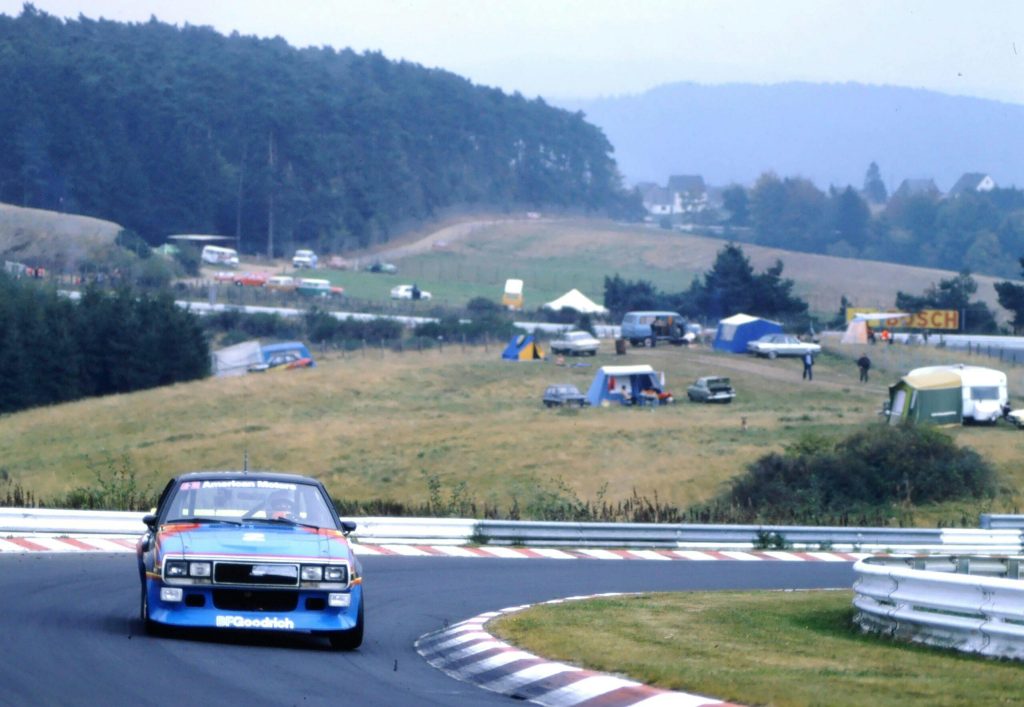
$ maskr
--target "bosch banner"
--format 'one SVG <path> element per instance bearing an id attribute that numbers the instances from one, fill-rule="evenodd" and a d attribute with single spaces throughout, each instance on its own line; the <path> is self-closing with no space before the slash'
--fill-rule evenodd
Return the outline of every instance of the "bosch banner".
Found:
<path id="1" fill-rule="evenodd" d="M 956 310 L 922 310 L 908 315 L 871 324 L 876 328 L 924 329 L 933 330 L 960 330 L 960 312 Z M 885 313 L 873 308 L 846 307 L 846 316 L 848 323 L 858 314 L 883 314 Z"/>

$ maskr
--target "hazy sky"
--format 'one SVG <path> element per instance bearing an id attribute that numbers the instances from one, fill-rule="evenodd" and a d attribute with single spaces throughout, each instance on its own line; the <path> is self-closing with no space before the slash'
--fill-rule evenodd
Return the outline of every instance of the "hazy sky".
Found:
<path id="1" fill-rule="evenodd" d="M 221 32 L 263 36 L 279 35 L 295 46 L 326 45 L 357 50 L 379 50 L 387 57 L 450 70 L 475 82 L 534 97 L 583 98 L 638 93 L 660 84 L 683 81 L 711 84 L 734 82 L 773 83 L 796 80 L 820 82 L 856 82 L 926 88 L 948 93 L 1024 103 L 1024 2 L 1014 0 L 748 0 L 287 0 L 35 0 L 36 9 L 61 17 L 86 17 L 141 22 L 154 16 L 163 22 L 211 26 Z M 0 0 L 0 14 L 20 14 L 22 0 Z"/>

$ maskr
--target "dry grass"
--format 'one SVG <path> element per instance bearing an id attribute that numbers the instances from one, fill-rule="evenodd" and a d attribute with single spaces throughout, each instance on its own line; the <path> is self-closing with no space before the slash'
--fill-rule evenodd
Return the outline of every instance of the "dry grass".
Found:
<path id="1" fill-rule="evenodd" d="M 627 357 L 600 355 L 582 367 L 560 367 L 551 362 L 515 363 L 500 361 L 500 346 L 399 354 L 374 350 L 322 357 L 317 368 L 211 380 L 33 410 L 4 417 L 0 423 L 1 469 L 14 481 L 46 498 L 79 485 L 90 485 L 107 460 L 128 457 L 144 483 L 157 490 L 172 474 L 195 469 L 240 468 L 247 454 L 250 467 L 307 473 L 320 477 L 338 498 L 366 500 L 380 497 L 413 504 L 427 500 L 426 474 L 439 478 L 447 491 L 465 481 L 470 498 L 507 508 L 515 498 L 523 507 L 563 482 L 584 500 L 623 500 L 634 493 L 681 506 L 710 499 L 751 461 L 808 433 L 839 434 L 873 422 L 894 374 L 877 370 L 867 386 L 856 382 L 857 369 L 849 358 L 827 355 L 820 358 L 813 383 L 802 382 L 800 362 L 788 359 L 771 361 L 718 353 L 703 348 L 631 350 Z M 648 363 L 665 372 L 669 388 L 680 398 L 678 403 L 653 410 L 616 407 L 578 410 L 549 410 L 539 403 L 544 386 L 552 382 L 571 382 L 586 391 L 599 364 Z M 1009 488 L 1017 489 L 1024 475 L 1016 461 L 1024 450 L 1024 435 L 1009 427 L 955 429 L 955 436 L 997 462 Z M 686 403 L 685 386 L 695 377 L 710 374 L 730 375 L 740 396 L 727 407 Z M 942 513 L 965 513 L 974 522 L 988 504 L 971 504 L 942 509 Z M 885 355 L 901 346 L 874 352 L 878 366 L 886 366 Z M 1014 496 L 1008 493 L 999 509 L 1013 510 Z M 1019 389 L 1021 375 L 1011 368 L 1011 387 Z"/>
<path id="2" fill-rule="evenodd" d="M 0 251 L 6 254 L 7 259 L 19 261 L 31 266 L 36 265 L 38 261 L 63 263 L 69 266 L 112 246 L 122 227 L 115 223 L 94 218 L 43 210 L 0 204 Z"/>
<path id="3" fill-rule="evenodd" d="M 596 599 L 537 607 L 493 621 L 487 629 L 512 643 L 550 659 L 621 674 L 663 688 L 701 694 L 742 704 L 793 707 L 811 705 L 858 706 L 868 704 L 882 706 L 1008 704 L 1019 700 L 1021 673 L 1020 663 L 1001 662 L 902 644 L 860 634 L 852 625 L 851 592 L 762 592 L 689 592 Z"/>
<path id="4" fill-rule="evenodd" d="M 415 277 L 420 285 L 453 302 L 464 296 L 498 297 L 505 277 L 523 277 L 528 308 L 536 307 L 574 287 L 600 301 L 605 276 L 618 274 L 627 279 L 645 279 L 667 292 L 681 292 L 711 268 L 726 241 L 653 228 L 584 220 L 494 221 L 444 230 L 450 246 L 443 252 L 430 252 L 407 245 L 389 252 L 405 277 Z M 782 259 L 785 277 L 795 280 L 795 292 L 809 302 L 812 312 L 830 317 L 837 311 L 844 295 L 856 306 L 891 308 L 899 291 L 917 295 L 956 273 L 948 271 L 787 251 L 741 243 L 755 270 L 761 271 Z M 1006 312 L 999 306 L 993 284 L 1002 278 L 974 275 L 979 287 L 976 297 L 990 306 L 1002 320 Z M 477 284 L 477 291 L 467 293 L 454 285 Z"/>

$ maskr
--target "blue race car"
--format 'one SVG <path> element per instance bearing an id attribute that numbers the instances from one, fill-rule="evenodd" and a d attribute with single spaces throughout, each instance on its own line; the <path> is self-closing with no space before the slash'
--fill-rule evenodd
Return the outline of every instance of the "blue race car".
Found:
<path id="1" fill-rule="evenodd" d="M 268 630 L 326 635 L 334 649 L 351 650 L 362 644 L 364 625 L 361 566 L 346 537 L 356 527 L 354 522 L 340 520 L 324 486 L 317 480 L 297 475 L 260 472 L 195 472 L 172 478 L 161 494 L 156 514 L 143 519 L 149 530 L 136 543 L 141 584 L 140 615 L 148 631 L 168 626 Z"/>

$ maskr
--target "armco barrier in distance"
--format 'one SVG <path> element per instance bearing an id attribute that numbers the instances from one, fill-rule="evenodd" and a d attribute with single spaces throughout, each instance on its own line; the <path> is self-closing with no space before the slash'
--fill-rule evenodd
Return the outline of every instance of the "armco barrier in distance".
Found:
<path id="1" fill-rule="evenodd" d="M 729 525 L 545 522 L 477 520 L 472 519 L 363 517 L 351 519 L 358 523 L 353 540 L 370 544 L 424 544 L 516 546 L 653 548 L 676 549 L 694 548 L 747 549 L 762 546 L 766 538 L 773 538 L 773 548 L 867 552 L 900 551 L 1017 554 L 1022 552 L 1022 531 L 1018 529 L 920 529 Z M 127 512 L 0 508 L 0 536 L 30 533 L 105 534 L 120 535 L 145 532 L 142 513 Z"/>

